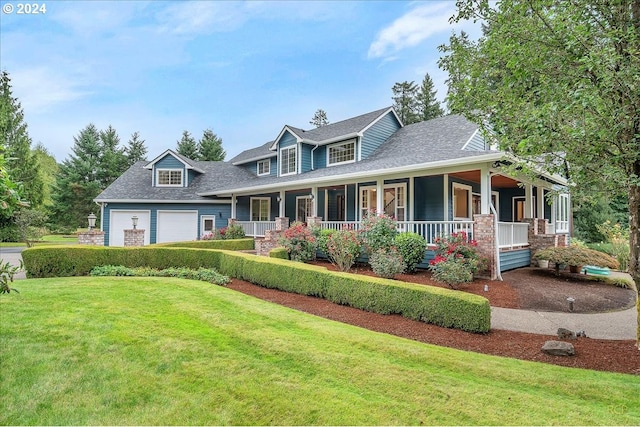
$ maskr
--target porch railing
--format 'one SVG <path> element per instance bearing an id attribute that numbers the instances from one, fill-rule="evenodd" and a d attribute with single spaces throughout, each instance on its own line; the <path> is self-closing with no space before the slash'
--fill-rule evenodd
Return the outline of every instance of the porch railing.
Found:
<path id="1" fill-rule="evenodd" d="M 235 221 L 235 224 L 241 226 L 244 231 L 246 236 L 251 237 L 264 237 L 266 230 L 271 230 L 275 229 L 276 223 L 275 221 Z"/>
<path id="2" fill-rule="evenodd" d="M 529 224 L 525 223 L 499 222 L 498 225 L 498 242 L 499 248 L 510 248 L 526 246 L 528 245 L 528 228 Z"/>
<path id="3" fill-rule="evenodd" d="M 469 240 L 472 239 L 473 225 L 473 221 L 398 221 L 397 226 L 399 232 L 414 232 L 424 237 L 428 244 L 435 244 L 435 239 L 439 237 L 444 236 L 463 231 L 467 234 Z M 321 229 L 339 230 L 345 228 L 356 230 L 360 229 L 360 221 L 323 221 L 321 224 Z"/>

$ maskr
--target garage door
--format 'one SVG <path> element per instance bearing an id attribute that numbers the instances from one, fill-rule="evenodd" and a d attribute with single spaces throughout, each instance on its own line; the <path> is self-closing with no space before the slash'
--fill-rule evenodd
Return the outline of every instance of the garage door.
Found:
<path id="1" fill-rule="evenodd" d="M 198 211 L 158 211 L 157 222 L 158 220 L 156 243 L 168 242 L 197 240 L 198 234 Z"/>
<path id="2" fill-rule="evenodd" d="M 138 216 L 138 223 L 137 228 L 145 230 L 144 241 L 145 245 L 150 244 L 150 213 L 148 210 L 144 211 L 134 210 L 111 210 L 110 213 L 109 240 L 109 246 L 124 246 L 124 229 L 132 229 L 132 216 Z"/>

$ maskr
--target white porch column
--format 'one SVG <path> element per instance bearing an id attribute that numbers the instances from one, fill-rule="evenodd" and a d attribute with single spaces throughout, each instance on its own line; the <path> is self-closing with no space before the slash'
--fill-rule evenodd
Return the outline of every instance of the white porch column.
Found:
<path id="1" fill-rule="evenodd" d="M 414 204 L 415 202 L 415 187 L 414 185 L 415 179 L 412 175 L 409 179 L 409 221 L 414 221 L 414 216 L 415 208 Z"/>
<path id="2" fill-rule="evenodd" d="M 237 201 L 236 196 L 235 194 L 232 194 L 231 201 L 231 218 L 236 219 L 236 205 Z"/>
<path id="3" fill-rule="evenodd" d="M 533 206 L 534 208 L 533 199 L 533 187 L 530 183 L 525 186 L 525 218 L 532 218 L 534 217 Z"/>
<path id="4" fill-rule="evenodd" d="M 481 214 L 486 215 L 490 213 L 490 207 L 489 207 L 491 199 L 491 187 L 490 174 L 488 165 L 482 165 L 480 172 L 481 183 L 480 181 L 481 193 Z"/>
<path id="5" fill-rule="evenodd" d="M 318 188 L 316 187 L 312 187 L 311 191 L 312 205 L 312 209 L 313 215 L 314 217 L 318 216 L 318 202 L 317 204 L 318 196 Z"/>
<path id="6" fill-rule="evenodd" d="M 384 181 L 380 179 L 378 181 L 377 179 L 376 192 L 376 211 L 377 215 L 381 215 L 384 211 Z"/>
<path id="7" fill-rule="evenodd" d="M 450 220 L 449 219 L 449 178 L 448 174 L 444 174 L 443 178 L 444 184 L 444 190 L 443 192 L 444 196 L 443 207 L 444 205 L 443 219 L 446 221 Z"/>
<path id="8" fill-rule="evenodd" d="M 545 214 L 544 205 L 545 204 L 544 197 L 544 190 L 541 186 L 537 186 L 536 202 L 538 215 L 537 213 L 538 218 L 544 219 Z"/>
<path id="9" fill-rule="evenodd" d="M 278 197 L 279 197 L 280 201 L 279 202 L 279 217 L 285 217 L 285 194 L 284 190 L 281 190 Z"/>

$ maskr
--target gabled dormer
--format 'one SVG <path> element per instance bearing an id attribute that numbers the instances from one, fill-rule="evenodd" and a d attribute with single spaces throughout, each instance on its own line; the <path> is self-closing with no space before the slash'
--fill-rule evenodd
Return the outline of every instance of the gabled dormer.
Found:
<path id="1" fill-rule="evenodd" d="M 285 126 L 270 147 L 271 151 L 277 153 L 277 166 L 278 176 L 285 176 L 303 173 L 322 168 L 354 163 L 365 159 L 390 137 L 395 132 L 403 126 L 392 107 L 383 109 L 307 131 L 290 126 Z"/>
<path id="2" fill-rule="evenodd" d="M 180 187 L 188 187 L 191 182 L 200 174 L 205 172 L 196 166 L 194 161 L 169 149 L 143 167 L 152 170 L 152 186 L 160 188 L 163 187 L 171 188 Z"/>

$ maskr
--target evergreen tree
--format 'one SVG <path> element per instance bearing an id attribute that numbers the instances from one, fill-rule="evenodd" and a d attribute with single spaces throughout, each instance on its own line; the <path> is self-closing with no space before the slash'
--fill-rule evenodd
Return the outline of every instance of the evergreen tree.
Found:
<path id="1" fill-rule="evenodd" d="M 327 117 L 327 113 L 322 109 L 318 109 L 315 113 L 312 119 L 309 123 L 313 125 L 317 128 L 327 125 L 330 123 Z"/>
<path id="2" fill-rule="evenodd" d="M 101 150 L 100 157 L 98 161 L 99 166 L 97 176 L 101 188 L 104 189 L 119 177 L 127 168 L 127 159 L 123 148 L 119 147 L 120 139 L 115 129 L 111 125 L 105 130 L 100 132 L 100 144 Z"/>
<path id="3" fill-rule="evenodd" d="M 129 167 L 139 161 L 143 160 L 147 160 L 146 156 L 147 152 L 147 148 L 145 144 L 145 140 L 141 140 L 140 137 L 139 132 L 134 132 L 131 137 L 129 141 L 127 146 L 124 150 L 126 156 L 127 162 L 127 166 Z"/>
<path id="4" fill-rule="evenodd" d="M 103 189 L 98 176 L 103 174 L 100 170 L 101 152 L 102 148 L 100 131 L 92 124 L 88 124 L 74 139 L 73 153 L 60 166 L 53 196 L 54 204 L 52 208 L 51 221 L 58 225 L 76 227 L 85 226 L 89 213 L 95 212 L 96 206 L 93 200 Z"/>
<path id="5" fill-rule="evenodd" d="M 392 98 L 394 102 L 394 107 L 396 112 L 404 125 L 415 123 L 420 121 L 417 98 L 418 92 L 418 88 L 414 81 L 405 81 L 400 83 L 395 83 L 392 89 L 393 94 Z"/>
<path id="6" fill-rule="evenodd" d="M 434 84 L 429 74 L 427 73 L 424 78 L 417 94 L 417 102 L 420 122 L 443 116 L 444 112 L 436 96 L 437 91 L 434 88 Z"/>
<path id="7" fill-rule="evenodd" d="M 182 137 L 177 143 L 176 152 L 181 155 L 193 160 L 199 160 L 198 148 L 197 144 L 195 140 L 187 130 L 184 130 L 182 136 Z"/>
<path id="8" fill-rule="evenodd" d="M 207 129 L 203 132 L 203 136 L 198 143 L 198 159 L 204 161 L 224 161 L 226 154 L 222 147 L 222 141 L 211 129 Z"/>
<path id="9" fill-rule="evenodd" d="M 24 115 L 20 102 L 12 94 L 9 74 L 4 70 L 0 76 L 0 146 L 5 147 L 5 167 L 7 172 L 11 177 L 12 181 L 22 184 L 24 191 L 23 196 L 33 209 L 43 205 L 43 181 L 41 176 L 38 172 L 38 163 L 31 150 L 31 139 L 28 134 L 27 125 L 24 121 Z"/>

